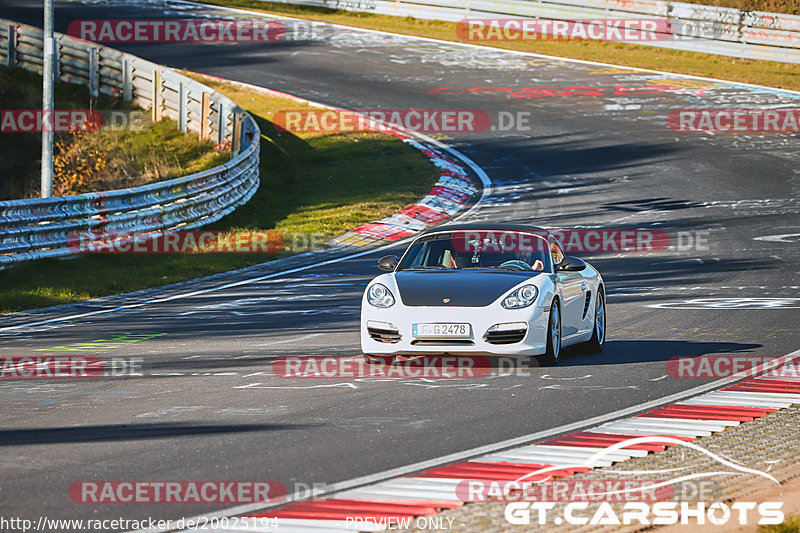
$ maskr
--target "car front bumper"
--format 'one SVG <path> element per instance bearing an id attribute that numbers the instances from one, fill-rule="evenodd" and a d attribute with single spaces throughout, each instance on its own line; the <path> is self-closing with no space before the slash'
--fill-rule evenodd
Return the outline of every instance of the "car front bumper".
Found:
<path id="1" fill-rule="evenodd" d="M 531 356 L 545 354 L 549 308 L 539 307 L 536 303 L 526 308 L 515 310 L 507 310 L 497 303 L 487 307 L 408 307 L 399 302 L 389 308 L 377 308 L 364 301 L 362 305 L 361 322 L 361 344 L 363 353 L 373 355 L 418 355 L 431 354 L 510 356 Z M 425 323 L 459 323 L 470 324 L 469 338 L 453 340 L 426 339 L 413 337 L 413 325 Z M 486 336 L 489 329 L 499 323 L 512 330 L 499 332 Z M 526 323 L 526 330 L 520 335 L 520 329 L 513 324 Z"/>

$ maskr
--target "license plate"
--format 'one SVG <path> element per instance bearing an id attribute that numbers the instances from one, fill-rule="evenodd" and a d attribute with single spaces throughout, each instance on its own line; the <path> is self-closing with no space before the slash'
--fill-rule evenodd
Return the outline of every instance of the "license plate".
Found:
<path id="1" fill-rule="evenodd" d="M 422 323 L 412 325 L 412 336 L 419 338 L 451 338 L 455 339 L 470 338 L 471 329 L 469 324 L 459 323 Z"/>

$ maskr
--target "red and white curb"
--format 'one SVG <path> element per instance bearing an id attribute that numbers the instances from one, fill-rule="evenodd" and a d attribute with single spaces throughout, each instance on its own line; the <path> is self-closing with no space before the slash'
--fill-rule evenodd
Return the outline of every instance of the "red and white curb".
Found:
<path id="1" fill-rule="evenodd" d="M 470 502 L 462 490 L 456 491 L 459 484 L 471 481 L 491 482 L 536 481 L 570 477 L 575 474 L 664 450 L 680 442 L 688 442 L 766 415 L 800 402 L 800 377 L 779 378 L 761 376 L 744 381 L 642 413 L 543 441 L 481 455 L 462 462 L 434 467 L 420 472 L 334 493 L 322 499 L 292 502 L 276 508 L 237 517 L 235 527 L 214 527 L 215 531 L 242 532 L 322 533 L 327 532 L 380 531 L 418 517 L 437 515 L 441 510 L 456 508 Z M 598 452 L 637 437 L 654 437 L 656 441 L 625 444 L 597 460 Z M 529 475 L 547 468 L 547 473 Z M 593 466 L 574 466 L 587 463 Z"/>
<path id="2" fill-rule="evenodd" d="M 382 132 L 393 135 L 422 152 L 440 170 L 440 176 L 429 193 L 417 202 L 386 218 L 362 225 L 330 241 L 331 245 L 348 246 L 364 246 L 397 241 L 411 236 L 431 226 L 450 218 L 460 211 L 478 191 L 478 187 L 465 168 L 436 146 L 443 146 L 428 136 L 379 122 L 364 116 L 370 126 L 379 126 Z M 304 99 L 291 94 L 201 73 L 191 72 L 191 74 L 221 82 L 237 85 L 272 96 L 284 98 L 313 107 L 336 110 L 340 109 Z"/>
<path id="3" fill-rule="evenodd" d="M 463 208 L 478 189 L 466 170 L 459 164 L 430 145 L 411 138 L 400 132 L 394 132 L 395 135 L 427 156 L 440 171 L 440 177 L 428 194 L 416 203 L 403 209 L 390 217 L 363 225 L 343 235 L 333 239 L 332 243 L 360 246 L 374 244 L 384 241 L 395 241 L 412 236 L 418 232 L 451 217 Z"/>

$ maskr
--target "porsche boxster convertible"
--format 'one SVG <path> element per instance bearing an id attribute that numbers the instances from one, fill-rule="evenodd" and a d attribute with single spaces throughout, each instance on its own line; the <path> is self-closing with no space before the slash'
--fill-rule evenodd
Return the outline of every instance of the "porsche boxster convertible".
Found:
<path id="1" fill-rule="evenodd" d="M 365 359 L 370 362 L 390 362 L 394 356 L 418 356 L 427 355 L 538 356 L 541 365 L 550 366 L 558 363 L 562 347 L 584 342 L 591 351 L 602 351 L 606 335 L 605 285 L 599 272 L 579 258 L 564 255 L 562 246 L 554 235 L 542 228 L 513 225 L 470 224 L 441 226 L 420 234 L 409 246 L 401 258 L 386 255 L 377 264 L 385 272 L 371 281 L 364 292 L 361 309 L 361 344 Z"/>

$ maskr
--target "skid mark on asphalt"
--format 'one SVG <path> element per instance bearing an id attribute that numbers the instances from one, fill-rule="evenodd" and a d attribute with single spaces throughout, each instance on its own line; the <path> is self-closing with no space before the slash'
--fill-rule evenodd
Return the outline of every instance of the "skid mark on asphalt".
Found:
<path id="1" fill-rule="evenodd" d="M 323 335 L 323 333 L 314 333 L 310 334 L 297 338 L 293 339 L 289 339 L 269 342 L 264 344 L 257 344 L 256 347 L 262 347 L 283 344 L 298 342 Z"/>
<path id="2" fill-rule="evenodd" d="M 281 405 L 257 408 L 213 408 L 206 406 L 195 406 L 176 406 L 139 414 L 134 416 L 141 418 L 175 418 L 187 413 L 194 413 L 203 412 L 213 414 L 228 416 L 258 416 L 267 415 L 284 414 L 289 411 L 288 405 Z"/>

